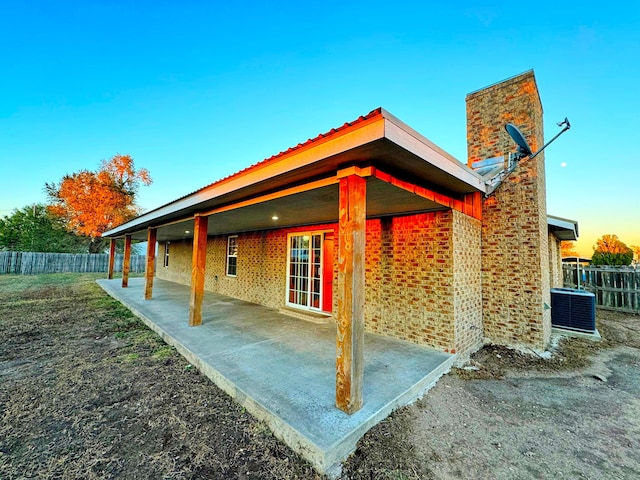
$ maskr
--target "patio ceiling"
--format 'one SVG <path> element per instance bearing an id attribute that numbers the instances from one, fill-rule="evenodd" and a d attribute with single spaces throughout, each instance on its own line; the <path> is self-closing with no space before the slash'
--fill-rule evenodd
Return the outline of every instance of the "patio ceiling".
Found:
<path id="1" fill-rule="evenodd" d="M 338 182 L 330 185 L 258 203 L 211 214 L 208 218 L 208 235 L 216 235 L 263 230 L 301 225 L 309 225 L 338 222 Z M 447 207 L 409 192 L 373 177 L 368 177 L 367 182 L 367 218 L 373 218 L 386 216 L 448 209 Z M 173 241 L 193 238 L 193 218 L 187 219 L 157 228 L 157 241 Z M 142 241 L 147 239 L 147 230 L 141 230 L 132 234 L 132 239 Z M 272 219 L 276 216 L 277 220 Z"/>

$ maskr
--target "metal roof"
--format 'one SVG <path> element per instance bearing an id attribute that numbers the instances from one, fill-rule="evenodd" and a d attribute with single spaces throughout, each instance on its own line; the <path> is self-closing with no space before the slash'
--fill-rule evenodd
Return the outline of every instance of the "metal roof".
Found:
<path id="1" fill-rule="evenodd" d="M 352 165 L 373 165 L 399 178 L 454 198 L 461 198 L 467 193 L 486 192 L 486 186 L 481 176 L 382 108 L 378 108 L 365 115 L 306 141 L 155 209 L 104 233 L 104 237 L 115 237 L 137 233 L 141 240 L 147 228 L 176 223 L 184 223 L 179 227 L 184 231 L 190 230 L 188 223 L 195 214 L 227 207 L 254 198 L 319 179 L 335 178 L 338 169 Z M 372 184 L 372 192 L 366 200 L 378 208 L 378 215 L 389 215 L 402 212 L 434 210 L 437 206 L 394 193 L 384 186 Z M 260 207 L 246 208 L 225 220 L 236 222 L 222 228 L 219 221 L 211 232 L 242 231 L 277 227 L 265 221 L 249 221 L 252 217 L 269 212 L 264 204 Z M 318 222 L 337 218 L 334 201 L 325 201 L 325 210 L 316 212 L 293 212 L 289 224 L 296 221 L 306 223 L 316 215 Z M 322 209 L 323 202 L 310 203 L 314 194 L 307 193 L 274 202 L 273 207 L 286 208 L 306 203 L 307 207 Z M 337 196 L 337 186 L 326 185 L 323 198 L 330 199 Z M 247 216 L 244 223 L 237 216 L 241 214 Z M 380 198 L 372 198 L 376 191 Z"/>

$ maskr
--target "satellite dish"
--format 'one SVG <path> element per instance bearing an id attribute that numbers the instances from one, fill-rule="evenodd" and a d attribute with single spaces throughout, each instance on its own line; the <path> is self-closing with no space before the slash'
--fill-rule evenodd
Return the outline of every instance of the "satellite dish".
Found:
<path id="1" fill-rule="evenodd" d="M 523 135 L 515 125 L 508 123 L 505 125 L 505 129 L 512 139 L 518 146 L 518 150 L 513 157 L 510 153 L 508 167 L 484 182 L 488 187 L 486 195 L 490 195 L 511 172 L 513 172 L 520 160 L 526 157 L 533 159 L 547 147 L 551 143 L 557 139 L 560 135 L 569 130 L 571 126 L 567 117 L 563 121 L 558 123 L 558 126 L 563 127 L 561 131 L 557 134 L 541 148 L 537 152 L 533 153 L 528 143 Z M 482 162 L 475 162 L 483 165 L 477 165 L 480 167 L 486 167 L 488 162 L 494 159 L 490 159 Z M 493 169 L 488 173 L 494 173 Z"/>
<path id="2" fill-rule="evenodd" d="M 526 140 L 523 135 L 517 127 L 510 123 L 505 124 L 505 129 L 510 136 L 519 147 L 518 152 L 521 157 L 530 156 L 532 152 Z"/>
<path id="3" fill-rule="evenodd" d="M 530 160 L 534 158 L 550 144 L 557 139 L 560 135 L 569 130 L 571 126 L 567 117 L 563 121 L 558 123 L 557 125 L 563 127 L 561 131 L 557 134 L 541 148 L 537 152 L 533 153 L 530 148 L 526 140 L 520 131 L 515 125 L 508 123 L 505 125 L 505 129 L 510 136 L 519 147 L 516 156 L 516 161 L 517 161 L 524 157 L 530 157 Z"/>

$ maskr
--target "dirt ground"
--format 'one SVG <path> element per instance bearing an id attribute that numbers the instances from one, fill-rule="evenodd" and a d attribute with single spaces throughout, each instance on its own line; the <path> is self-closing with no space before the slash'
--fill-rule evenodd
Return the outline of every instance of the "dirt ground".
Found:
<path id="1" fill-rule="evenodd" d="M 0 276 L 0 479 L 38 478 L 279 479 L 321 479 L 313 469 L 176 353 L 95 284 L 96 275 L 45 275 L 37 276 Z M 467 369 L 456 369 L 445 376 L 422 400 L 397 411 L 363 436 L 355 453 L 344 464 L 342 479 L 527 479 L 531 478 L 640 479 L 640 316 L 598 311 L 598 327 L 605 341 L 598 343 L 574 339 L 557 341 L 550 360 L 488 345 L 475 355 Z"/>

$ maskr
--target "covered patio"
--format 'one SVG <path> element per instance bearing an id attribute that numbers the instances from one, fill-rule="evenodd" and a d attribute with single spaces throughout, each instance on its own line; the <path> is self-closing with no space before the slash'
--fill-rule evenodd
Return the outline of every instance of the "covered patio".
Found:
<path id="1" fill-rule="evenodd" d="M 335 475 L 339 470 L 341 461 L 354 450 L 357 442 L 367 430 L 383 419 L 394 409 L 417 399 L 437 381 L 453 364 L 456 356 L 411 343 L 368 333 L 364 333 L 364 402 L 361 409 L 350 415 L 335 408 L 336 326 L 334 322 L 314 323 L 294 318 L 270 308 L 205 291 L 202 302 L 202 326 L 191 329 L 188 324 L 191 288 L 187 286 L 158 279 L 154 283 L 153 301 L 144 300 L 145 279 L 132 277 L 124 289 L 120 280 L 97 280 L 101 287 L 110 295 L 128 307 L 169 344 L 174 346 L 192 364 L 257 418 L 265 422 L 274 433 L 321 472 Z"/>

